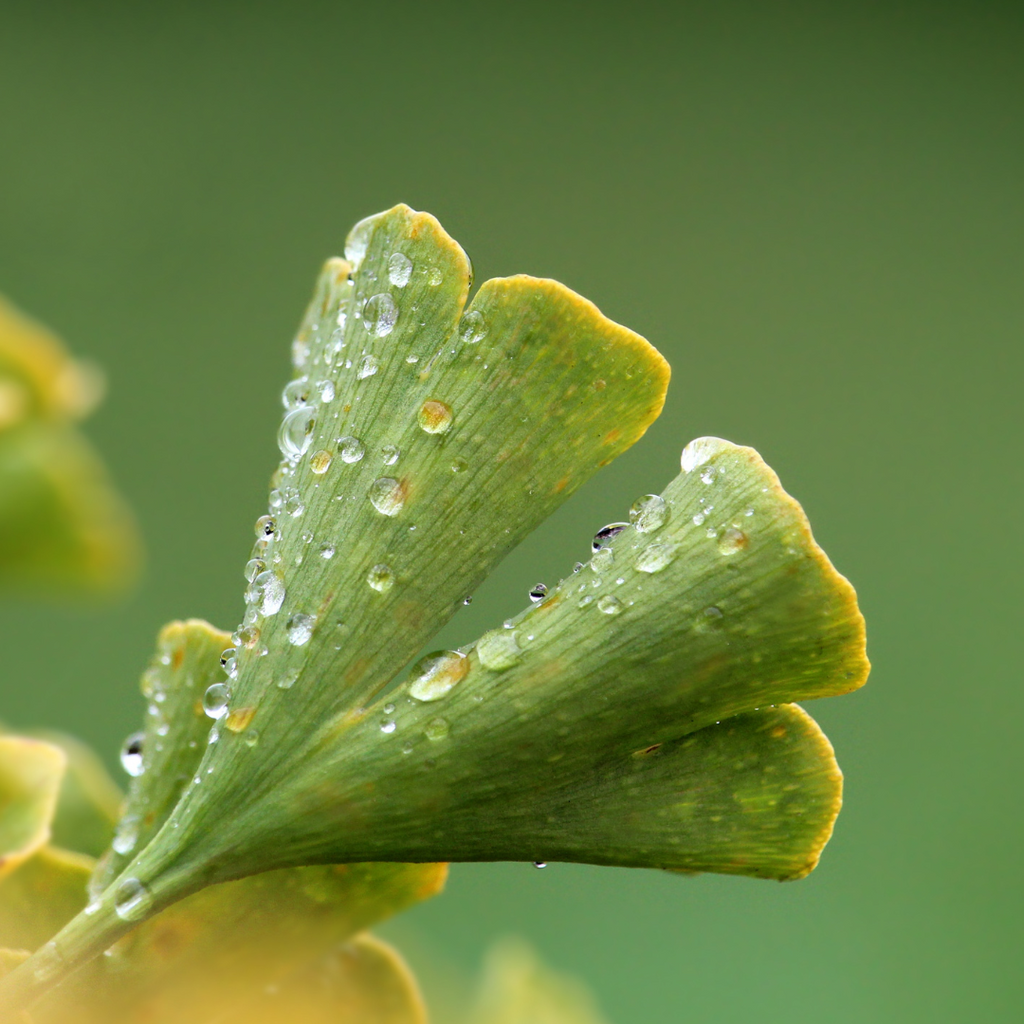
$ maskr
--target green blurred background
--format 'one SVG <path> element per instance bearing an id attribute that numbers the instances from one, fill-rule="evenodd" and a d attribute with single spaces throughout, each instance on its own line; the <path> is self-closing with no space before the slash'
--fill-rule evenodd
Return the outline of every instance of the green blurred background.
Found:
<path id="1" fill-rule="evenodd" d="M 451 978 L 474 971 L 486 943 L 507 931 L 526 935 L 552 964 L 585 977 L 614 1023 L 1020 1021 L 1021 986 L 1021 522 L 1020 412 L 1024 147 L 1024 7 L 980 3 L 518 4 L 0 4 L 0 289 L 106 368 L 112 391 L 88 429 L 138 512 L 150 552 L 142 589 L 118 606 L 55 608 L 8 599 L 1 605 L 2 715 L 16 725 L 49 724 L 77 732 L 110 757 L 141 716 L 135 681 L 163 621 L 194 614 L 231 627 L 242 613 L 242 567 L 265 496 L 291 336 L 322 258 L 339 251 L 352 221 L 401 200 L 435 213 L 474 258 L 478 278 L 522 271 L 559 278 L 650 339 L 675 371 L 664 415 L 637 447 L 591 483 L 504 564 L 444 635 L 461 642 L 524 605 L 528 586 L 566 573 L 599 527 L 678 472 L 678 452 L 690 437 L 712 432 L 757 447 L 807 509 L 822 544 L 861 594 L 875 670 L 865 691 L 811 707 L 833 740 L 847 775 L 847 803 L 818 873 L 795 885 L 571 866 L 479 865 L 455 867 L 447 894 L 387 929 Z"/>

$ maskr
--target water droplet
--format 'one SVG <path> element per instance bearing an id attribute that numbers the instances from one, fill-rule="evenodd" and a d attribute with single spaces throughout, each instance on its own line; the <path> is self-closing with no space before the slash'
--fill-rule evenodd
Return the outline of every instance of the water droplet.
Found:
<path id="1" fill-rule="evenodd" d="M 248 603 L 256 606 L 261 615 L 270 616 L 278 612 L 284 600 L 286 592 L 283 581 L 275 572 L 269 570 L 261 573 L 255 578 L 246 593 L 246 599 Z"/>
<path id="2" fill-rule="evenodd" d="M 389 715 L 393 714 L 396 709 L 396 705 L 393 703 L 388 703 L 384 705 L 383 710 L 384 715 Z"/>
<path id="3" fill-rule="evenodd" d="M 704 609 L 703 614 L 705 618 L 714 622 L 715 622 L 724 618 L 722 611 L 717 606 L 710 606 Z"/>
<path id="4" fill-rule="evenodd" d="M 203 699 L 203 708 L 206 715 L 214 720 L 222 718 L 227 714 L 230 697 L 230 691 L 227 685 L 222 683 L 215 683 L 206 690 Z"/>
<path id="5" fill-rule="evenodd" d="M 363 310 L 363 323 L 370 334 L 379 338 L 387 337 L 393 330 L 399 315 L 399 310 L 392 296 L 385 292 L 376 294 L 368 299 Z"/>
<path id="6" fill-rule="evenodd" d="M 299 613 L 295 613 L 287 620 L 286 633 L 289 643 L 295 646 L 302 646 L 310 640 L 316 620 L 315 616 Z"/>
<path id="7" fill-rule="evenodd" d="M 593 595 L 587 595 L 580 599 L 577 606 L 581 609 L 585 608 L 595 601 Z"/>
<path id="8" fill-rule="evenodd" d="M 140 776 L 144 773 L 143 752 L 143 742 L 145 735 L 142 731 L 133 733 L 126 738 L 122 745 L 120 753 L 120 761 L 124 770 L 129 776 L 136 777 Z"/>
<path id="9" fill-rule="evenodd" d="M 236 651 L 234 648 L 228 648 L 221 653 L 220 662 L 222 668 L 223 668 L 229 679 L 233 679 L 237 677 L 238 673 Z"/>
<path id="10" fill-rule="evenodd" d="M 311 471 L 315 474 L 321 475 L 327 472 L 333 460 L 333 456 L 328 450 L 320 449 L 313 453 L 310 457 L 309 463 Z"/>
<path id="11" fill-rule="evenodd" d="M 310 403 L 313 391 L 307 377 L 303 376 L 288 383 L 283 390 L 281 397 L 283 406 L 287 411 L 291 411 Z"/>
<path id="12" fill-rule="evenodd" d="M 291 350 L 292 361 L 294 368 L 298 370 L 303 368 L 308 360 L 309 352 L 309 345 L 305 340 L 297 337 L 293 340 Z"/>
<path id="13" fill-rule="evenodd" d="M 390 283 L 395 287 L 403 288 L 408 284 L 413 270 L 413 263 L 405 254 L 396 251 L 390 257 L 388 263 L 388 275 Z"/>
<path id="14" fill-rule="evenodd" d="M 668 566 L 675 558 L 678 552 L 678 545 L 670 541 L 653 542 L 640 552 L 634 564 L 637 570 L 646 573 L 656 573 Z"/>
<path id="15" fill-rule="evenodd" d="M 434 266 L 429 269 L 428 276 L 428 281 L 429 285 L 435 287 L 440 285 L 443 280 L 443 274 L 440 268 L 436 266 Z"/>
<path id="16" fill-rule="evenodd" d="M 714 466 L 709 466 L 701 471 L 700 476 L 701 481 L 706 485 L 712 484 L 716 478 L 717 474 Z"/>
<path id="17" fill-rule="evenodd" d="M 585 566 L 583 562 L 576 562 L 573 567 L 574 574 L 579 572 L 583 570 Z"/>
<path id="18" fill-rule="evenodd" d="M 483 667 L 492 671 L 502 671 L 512 667 L 521 661 L 521 650 L 518 643 L 518 633 L 514 630 L 504 629 L 502 630 L 492 630 L 484 634 L 477 643 L 476 648 L 477 655 Z"/>
<path id="19" fill-rule="evenodd" d="M 350 464 L 358 462 L 364 457 L 365 451 L 363 443 L 357 438 L 353 436 L 343 436 L 338 438 L 336 442 L 340 456 L 344 462 Z"/>
<path id="20" fill-rule="evenodd" d="M 301 516 L 305 510 L 305 505 L 297 488 L 289 488 L 284 492 L 284 509 L 288 514 L 294 518 Z"/>
<path id="21" fill-rule="evenodd" d="M 383 464 L 388 466 L 393 465 L 399 460 L 401 453 L 400 449 L 396 446 L 392 444 L 388 444 L 381 447 L 381 452 Z"/>
<path id="22" fill-rule="evenodd" d="M 730 446 L 728 442 L 716 437 L 701 437 L 690 442 L 683 450 L 681 457 L 681 467 L 685 473 L 691 472 L 696 468 L 703 465 L 720 452 L 725 450 Z"/>
<path id="23" fill-rule="evenodd" d="M 470 605 L 473 600 L 471 595 L 464 598 L 462 603 L 466 606 Z"/>
<path id="24" fill-rule="evenodd" d="M 654 532 L 661 528 L 667 520 L 669 511 L 666 501 L 660 495 L 648 494 L 637 500 L 632 506 L 629 512 L 629 519 L 631 523 L 638 532 Z"/>
<path id="25" fill-rule="evenodd" d="M 744 532 L 734 527 L 729 527 L 722 532 L 717 541 L 717 546 L 720 553 L 725 556 L 733 555 L 744 549 L 748 543 L 748 538 Z"/>
<path id="26" fill-rule="evenodd" d="M 357 378 L 361 380 L 372 376 L 376 374 L 379 368 L 378 360 L 371 354 L 367 354 L 362 357 L 357 372 Z"/>
<path id="27" fill-rule="evenodd" d="M 541 861 L 534 861 L 533 866 L 538 869 L 543 869 L 547 867 L 547 862 Z"/>
<path id="28" fill-rule="evenodd" d="M 464 472 L 468 469 L 468 463 L 466 459 L 459 457 L 457 457 L 452 460 L 451 467 L 452 472 L 457 474 Z"/>
<path id="29" fill-rule="evenodd" d="M 346 260 L 351 264 L 353 272 L 357 270 L 365 257 L 370 240 L 377 222 L 382 215 L 378 213 L 360 220 L 351 230 L 346 239 L 344 250 Z"/>
<path id="30" fill-rule="evenodd" d="M 255 646 L 261 636 L 259 628 L 252 625 L 247 626 L 243 626 L 232 635 L 232 641 L 236 646 L 241 645 L 249 649 Z"/>
<path id="31" fill-rule="evenodd" d="M 329 541 L 321 544 L 319 550 L 322 559 L 329 560 L 335 555 L 335 546 Z"/>
<path id="32" fill-rule="evenodd" d="M 459 328 L 459 335 L 463 343 L 472 344 L 480 342 L 487 335 L 487 325 L 481 312 L 474 310 L 467 313 L 462 317 Z"/>
<path id="33" fill-rule="evenodd" d="M 279 447 L 286 458 L 295 461 L 303 455 L 310 445 L 315 424 L 313 409 L 307 406 L 302 406 L 287 413 L 282 421 L 278 436 Z"/>
<path id="34" fill-rule="evenodd" d="M 252 582 L 259 573 L 265 570 L 266 564 L 262 559 L 254 558 L 247 562 L 244 569 L 244 577 L 248 582 Z"/>
<path id="35" fill-rule="evenodd" d="M 427 400 L 422 405 L 418 413 L 418 421 L 421 428 L 426 432 L 432 434 L 444 434 L 451 428 L 453 420 L 452 409 L 446 403 L 435 400 Z"/>
<path id="36" fill-rule="evenodd" d="M 300 674 L 300 668 L 291 668 L 286 671 L 277 683 L 278 688 L 286 690 L 291 688 L 297 680 Z"/>
<path id="37" fill-rule="evenodd" d="M 244 736 L 244 742 L 247 747 L 253 748 L 258 744 L 260 737 L 259 731 L 255 729 L 247 730 Z"/>
<path id="38" fill-rule="evenodd" d="M 367 578 L 368 585 L 373 589 L 381 593 L 385 593 L 391 589 L 394 583 L 394 575 L 390 567 L 385 564 L 376 564 L 369 572 Z"/>
<path id="39" fill-rule="evenodd" d="M 703 512 L 699 512 L 692 517 L 692 521 L 694 525 L 699 526 L 703 524 L 705 520 L 705 515 Z"/>
<path id="40" fill-rule="evenodd" d="M 622 603 L 615 597 L 611 595 L 605 595 L 598 600 L 597 605 L 598 610 L 607 615 L 615 615 L 621 612 L 623 609 Z"/>
<path id="41" fill-rule="evenodd" d="M 630 523 L 611 523 L 598 531 L 595 535 L 592 542 L 592 551 L 596 552 L 608 544 L 624 530 L 628 528 Z"/>
<path id="42" fill-rule="evenodd" d="M 256 522 L 255 527 L 255 533 L 258 539 L 269 539 L 275 536 L 277 528 L 274 518 L 268 515 L 260 517 Z"/>
<path id="43" fill-rule="evenodd" d="M 532 602 L 540 602 L 546 597 L 548 590 L 547 586 L 543 583 L 539 583 L 532 588 L 529 593 L 529 597 Z"/>
<path id="44" fill-rule="evenodd" d="M 326 379 L 317 382 L 315 386 L 320 398 L 321 402 L 328 403 L 332 402 L 335 397 L 335 386 L 332 380 Z"/>
<path id="45" fill-rule="evenodd" d="M 450 723 L 445 719 L 441 717 L 437 717 L 426 723 L 423 731 L 427 739 L 433 742 L 438 742 L 447 738 L 450 731 Z"/>
<path id="46" fill-rule="evenodd" d="M 464 655 L 456 651 L 445 650 L 431 653 L 418 661 L 411 671 L 409 693 L 415 699 L 426 702 L 439 700 L 449 693 L 453 687 L 465 677 L 470 667 L 469 659 Z"/>
<path id="47" fill-rule="evenodd" d="M 614 553 L 610 547 L 604 547 L 595 552 L 590 562 L 590 566 L 593 572 L 597 573 L 610 570 L 614 563 Z"/>
<path id="48" fill-rule="evenodd" d="M 148 889 L 136 878 L 130 877 L 120 883 L 114 893 L 114 910 L 118 917 L 126 921 L 137 921 L 145 916 L 151 905 L 152 899 Z"/>
<path id="49" fill-rule="evenodd" d="M 122 856 L 130 853 L 135 848 L 138 838 L 139 824 L 137 815 L 126 815 L 119 823 L 111 844 L 114 852 Z"/>
<path id="50" fill-rule="evenodd" d="M 371 486 L 368 496 L 371 503 L 378 512 L 389 517 L 396 516 L 401 510 L 405 502 L 405 489 L 397 479 L 384 477 L 375 480 Z"/>
<path id="51" fill-rule="evenodd" d="M 382 733 L 389 734 L 394 733 L 397 727 L 395 720 L 386 720 L 380 725 L 380 730 Z"/>

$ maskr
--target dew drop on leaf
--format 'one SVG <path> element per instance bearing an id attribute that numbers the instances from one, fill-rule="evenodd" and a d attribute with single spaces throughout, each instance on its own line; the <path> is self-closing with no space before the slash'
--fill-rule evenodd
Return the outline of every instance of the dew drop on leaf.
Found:
<path id="1" fill-rule="evenodd" d="M 128 736 L 123 743 L 120 752 L 120 761 L 123 769 L 129 776 L 138 777 L 144 773 L 143 752 L 143 741 L 145 736 L 144 732 L 135 732 Z"/>
<path id="2" fill-rule="evenodd" d="M 748 543 L 748 538 L 744 532 L 734 527 L 729 527 L 722 532 L 717 541 L 717 546 L 720 553 L 725 556 L 729 556 L 737 553 L 745 548 Z"/>
<path id="3" fill-rule="evenodd" d="M 368 354 L 363 356 L 358 367 L 356 377 L 361 380 L 368 378 L 376 374 L 379 368 L 379 363 L 375 356 Z"/>
<path id="4" fill-rule="evenodd" d="M 450 730 L 450 723 L 442 717 L 438 717 L 430 720 L 424 728 L 424 734 L 429 741 L 436 742 L 442 741 L 448 737 Z"/>
<path id="5" fill-rule="evenodd" d="M 374 481 L 370 488 L 368 496 L 371 503 L 378 512 L 389 517 L 395 516 L 401 511 L 405 501 L 405 492 L 401 483 L 397 479 L 384 477 Z"/>
<path id="6" fill-rule="evenodd" d="M 546 597 L 548 590 L 547 586 L 543 583 L 539 583 L 530 590 L 528 595 L 531 601 L 535 603 L 542 601 Z"/>
<path id="7" fill-rule="evenodd" d="M 313 409 L 307 406 L 302 406 L 287 413 L 282 421 L 278 436 L 278 444 L 283 455 L 294 462 L 303 455 L 310 445 L 315 424 Z"/>
<path id="8" fill-rule="evenodd" d="M 503 671 L 519 663 L 521 659 L 521 650 L 518 643 L 518 636 L 515 630 L 501 629 L 503 630 L 492 630 L 484 634 L 477 643 L 476 648 L 477 655 L 484 668 L 493 671 Z"/>
<path id="9" fill-rule="evenodd" d="M 287 412 L 309 404 L 312 393 L 312 389 L 306 377 L 302 377 L 289 382 L 282 391 L 282 403 Z"/>
<path id="10" fill-rule="evenodd" d="M 386 292 L 382 292 L 370 297 L 365 304 L 363 311 L 363 323 L 370 334 L 379 338 L 387 337 L 393 330 L 398 318 L 399 310 L 392 296 Z"/>
<path id="11" fill-rule="evenodd" d="M 650 544 L 640 552 L 634 564 L 637 570 L 646 573 L 656 573 L 667 567 L 676 557 L 678 550 L 678 545 L 668 541 L 663 541 Z"/>
<path id="12" fill-rule="evenodd" d="M 203 709 L 206 715 L 215 720 L 222 718 L 228 713 L 228 705 L 230 698 L 230 691 L 226 684 L 216 683 L 208 687 L 203 696 Z"/>
<path id="13" fill-rule="evenodd" d="M 453 420 L 452 408 L 443 402 L 431 399 L 424 402 L 418 413 L 418 423 L 425 432 L 432 434 L 444 434 L 451 428 Z"/>
<path id="14" fill-rule="evenodd" d="M 663 526 L 668 517 L 668 505 L 660 495 L 648 494 L 637 500 L 632 506 L 629 513 L 629 520 L 638 532 L 655 532 Z"/>
<path id="15" fill-rule="evenodd" d="M 408 284 L 413 271 L 413 263 L 406 255 L 400 252 L 394 252 L 390 257 L 388 263 L 388 277 L 391 284 L 396 287 L 403 288 Z"/>
<path id="16" fill-rule="evenodd" d="M 611 595 L 605 595 L 600 598 L 597 603 L 598 610 L 607 615 L 616 615 L 622 611 L 622 604 L 617 598 Z"/>
<path id="17" fill-rule="evenodd" d="M 286 627 L 286 635 L 289 643 L 295 646 L 303 646 L 310 640 L 316 620 L 314 616 L 300 613 L 296 613 L 288 619 Z"/>
<path id="18" fill-rule="evenodd" d="M 322 475 L 327 472 L 333 460 L 332 454 L 328 450 L 321 449 L 311 454 L 309 462 L 311 471 L 315 474 Z"/>
<path id="19" fill-rule="evenodd" d="M 338 450 L 343 462 L 350 464 L 360 461 L 364 456 L 365 452 L 365 448 L 362 442 L 357 438 L 353 436 L 342 436 L 337 439 Z"/>
<path id="20" fill-rule="evenodd" d="M 481 312 L 474 310 L 463 315 L 459 328 L 459 335 L 463 343 L 470 344 L 478 343 L 486 337 L 487 329 L 485 320 Z"/>
<path id="21" fill-rule="evenodd" d="M 609 543 L 631 524 L 619 522 L 610 524 L 604 527 L 596 533 L 592 541 L 592 551 L 596 552 L 600 550 Z"/>
<path id="22" fill-rule="evenodd" d="M 114 894 L 114 910 L 118 917 L 126 921 L 137 921 L 146 915 L 152 903 L 151 893 L 138 878 L 130 877 L 123 880 L 117 887 Z"/>
<path id="23" fill-rule="evenodd" d="M 431 653 L 418 661 L 411 671 L 409 689 L 409 694 L 416 699 L 426 702 L 439 700 L 449 693 L 453 687 L 465 677 L 469 670 L 469 658 L 456 651 L 446 650 Z"/>
<path id="24" fill-rule="evenodd" d="M 381 593 L 385 593 L 391 589 L 394 584 L 394 575 L 390 567 L 385 564 L 376 564 L 369 572 L 367 576 L 367 582 L 370 587 L 376 591 Z"/>

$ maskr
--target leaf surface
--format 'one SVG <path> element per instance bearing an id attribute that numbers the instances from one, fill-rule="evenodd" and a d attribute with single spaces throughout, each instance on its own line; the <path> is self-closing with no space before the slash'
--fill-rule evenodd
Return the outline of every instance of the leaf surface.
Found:
<path id="1" fill-rule="evenodd" d="M 43 741 L 9 735 L 0 735 L 0 878 L 12 871 L 46 843 L 50 834 L 50 824 L 56 808 L 62 778 L 66 764 L 66 755 L 57 747 Z"/>
<path id="2" fill-rule="evenodd" d="M 353 1019 L 344 1001 L 345 985 L 355 985 L 360 1007 L 371 996 L 358 987 L 376 984 L 383 969 L 378 958 L 352 965 L 347 953 L 336 964 L 340 989 L 331 980 L 331 966 L 322 959 L 365 927 L 441 890 L 446 874 L 446 865 L 355 864 L 282 870 L 210 887 L 180 902 L 144 924 L 49 995 L 35 1012 L 40 1024 L 72 1018 L 79 1024 L 115 1020 L 145 1024 L 234 1020 L 263 1019 L 262 1003 L 277 1007 L 283 1019 L 304 1019 L 298 1012 L 304 987 L 312 987 L 309 1009 L 322 1014 L 333 1007 L 343 1021 Z M 268 990 L 282 998 L 265 1001 Z M 381 991 L 382 1006 L 388 1005 L 387 991 Z"/>

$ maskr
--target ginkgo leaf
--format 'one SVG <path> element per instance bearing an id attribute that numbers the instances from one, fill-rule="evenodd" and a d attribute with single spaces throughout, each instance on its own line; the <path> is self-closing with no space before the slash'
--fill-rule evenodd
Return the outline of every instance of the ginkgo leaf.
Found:
<path id="1" fill-rule="evenodd" d="M 305 1024 L 428 1024 L 427 1012 L 414 977 L 399 954 L 393 947 L 371 935 L 363 934 L 328 954 L 317 963 L 250 1001 L 250 1005 L 224 1018 L 226 1024 L 277 1024 L 282 1021 L 301 1021 Z"/>
<path id="2" fill-rule="evenodd" d="M 117 943 L 111 950 L 48 995 L 33 1012 L 40 1024 L 74 1019 L 75 1024 L 102 1024 L 115 1019 L 126 1024 L 204 1024 L 259 1016 L 262 997 L 252 1003 L 251 994 L 275 989 L 296 999 L 305 979 L 327 978 L 321 967 L 337 947 L 368 926 L 438 892 L 444 885 L 446 865 L 357 864 L 286 869 L 209 887 L 166 910 Z M 372 987 L 377 977 L 375 963 L 348 965 L 346 960 L 345 983 Z M 282 999 L 272 1001 L 288 1019 L 307 1019 L 286 1008 L 292 1003 Z M 332 1005 L 343 1020 L 360 1018 L 345 1016 L 345 1001 L 323 1003 L 325 1013 Z"/>
<path id="3" fill-rule="evenodd" d="M 73 423 L 91 410 L 102 395 L 102 379 L 95 369 L 72 358 L 57 338 L 0 298 L 0 584 L 40 589 L 107 591 L 121 588 L 135 577 L 141 549 L 133 517 L 111 484 L 103 465 Z"/>
<path id="4" fill-rule="evenodd" d="M 203 620 L 172 621 L 160 630 L 155 652 L 139 683 L 148 704 L 143 730 L 126 738 L 122 751 L 122 762 L 131 775 L 129 792 L 120 815 L 112 848 L 101 858 L 92 887 L 94 892 L 101 892 L 131 858 L 159 830 L 193 776 L 205 751 L 212 721 L 205 713 L 203 701 L 208 687 L 224 679 L 220 656 L 230 642 L 230 636 Z"/>
<path id="5" fill-rule="evenodd" d="M 789 702 L 847 692 L 866 678 L 863 624 L 852 589 L 815 544 L 803 512 L 753 450 L 706 437 L 686 447 L 681 477 L 598 535 L 591 564 L 465 652 L 440 652 L 414 667 L 408 683 L 387 691 L 404 667 L 501 557 L 595 471 L 641 436 L 662 405 L 668 368 L 650 345 L 559 284 L 523 277 L 487 282 L 466 311 L 468 260 L 432 217 L 398 207 L 356 225 L 342 260 L 329 260 L 292 351 L 298 375 L 287 388 L 269 514 L 258 519 L 243 621 L 223 657 L 225 676 L 206 691 L 206 712 L 217 721 L 193 776 L 161 827 L 102 894 L 27 965 L 0 983 L 9 1007 L 20 1006 L 145 919 L 212 884 L 280 868 L 354 861 L 549 858 L 790 878 L 813 868 L 838 808 L 840 779 L 830 747 L 813 722 Z"/>
<path id="6" fill-rule="evenodd" d="M 44 741 L 9 735 L 0 735 L 0 878 L 9 873 L 43 846 L 50 837 L 50 823 L 55 811 L 66 760 L 64 753 L 57 747 Z"/>
<path id="7" fill-rule="evenodd" d="M 86 905 L 86 888 L 94 863 L 90 856 L 46 845 L 23 863 L 17 869 L 0 880 L 0 945 L 36 949 L 53 936 Z"/>
<path id="8" fill-rule="evenodd" d="M 521 940 L 507 939 L 496 944 L 487 957 L 476 1005 L 469 1024 L 607 1024 L 589 991 L 577 979 L 554 971 L 542 964 L 532 949 Z"/>
<path id="9" fill-rule="evenodd" d="M 782 724 L 785 739 L 770 744 L 773 717 L 744 719 L 733 732 L 714 725 L 750 708 L 845 692 L 862 684 L 867 672 L 862 621 L 852 589 L 815 544 L 802 511 L 755 451 L 715 439 L 701 439 L 683 454 L 692 465 L 661 496 L 642 499 L 634 523 L 603 539 L 589 566 L 555 586 L 544 601 L 479 641 L 470 653 L 448 652 L 426 659 L 403 686 L 360 714 L 339 714 L 309 736 L 304 768 L 286 777 L 267 777 L 264 792 L 248 787 L 245 804 L 231 811 L 231 858 L 214 844 L 229 830 L 210 825 L 192 839 L 198 860 L 237 864 L 312 860 L 425 860 L 562 859 L 641 866 L 734 871 L 773 877 L 799 877 L 813 867 L 838 808 L 838 775 L 830 747 L 810 720 Z M 724 849 L 710 819 L 668 813 L 662 804 L 681 782 L 711 791 L 750 788 L 741 777 L 749 769 L 756 789 L 764 772 L 792 789 L 804 815 L 782 813 L 785 801 L 736 800 L 745 836 L 772 833 L 770 844 L 746 839 Z M 681 738 L 707 728 L 703 741 L 671 748 L 641 765 L 634 752 Z M 239 741 L 226 732 L 217 753 L 228 758 Z M 276 836 L 272 855 L 257 836 Z"/>
<path id="10" fill-rule="evenodd" d="M 96 857 L 104 851 L 110 842 L 122 808 L 123 794 L 108 773 L 102 761 L 90 747 L 75 738 L 64 733 L 38 729 L 28 734 L 62 748 L 67 758 L 67 767 L 62 780 L 55 814 L 51 824 L 51 842 L 58 847 Z"/>

